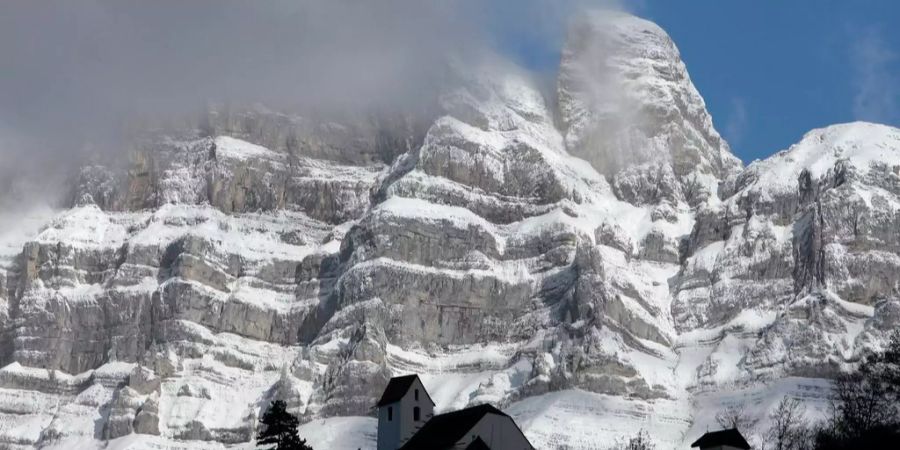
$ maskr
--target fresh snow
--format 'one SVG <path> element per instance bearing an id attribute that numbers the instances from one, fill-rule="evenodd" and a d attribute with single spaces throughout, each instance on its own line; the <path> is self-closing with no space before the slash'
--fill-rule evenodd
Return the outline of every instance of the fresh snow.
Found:
<path id="1" fill-rule="evenodd" d="M 252 159 L 274 159 L 279 160 L 284 158 L 283 154 L 272 151 L 264 147 L 238 139 L 226 136 L 220 136 L 215 139 L 216 149 L 216 155 L 245 161 Z"/>
<path id="2" fill-rule="evenodd" d="M 864 173 L 868 172 L 873 164 L 900 160 L 900 130 L 888 126 L 864 122 L 855 122 L 830 126 L 810 131 L 796 144 L 764 160 L 756 160 L 746 169 L 757 176 L 749 190 L 766 196 L 770 192 L 790 192 L 795 189 L 800 172 L 805 169 L 809 171 L 813 179 L 819 179 L 836 166 L 837 162 L 843 160 Z"/>
<path id="3" fill-rule="evenodd" d="M 535 82 L 520 73 L 504 74 L 507 68 L 482 67 L 466 71 L 477 88 L 449 93 L 440 99 L 448 114 L 433 123 L 421 152 L 440 148 L 451 161 L 466 167 L 483 166 L 503 184 L 506 166 L 526 147 L 562 186 L 563 200 L 535 205 L 536 196 L 509 197 L 413 168 L 387 189 L 385 201 L 370 207 L 360 219 L 329 225 L 292 210 L 228 215 L 197 199 L 195 173 L 180 167 L 162 173 L 170 195 L 156 210 L 117 212 L 86 204 L 62 212 L 40 207 L 21 220 L 0 222 L 0 278 L 27 244 L 107 252 L 137 247 L 160 253 L 179 239 L 192 238 L 209 245 L 223 267 L 227 258 L 240 259 L 244 272 L 214 287 L 188 279 L 157 280 L 154 268 L 129 262 L 148 272 L 126 287 L 83 282 L 59 286 L 35 280 L 27 304 L 38 312 L 51 299 L 61 299 L 69 308 L 92 302 L 112 291 L 152 294 L 177 282 L 209 297 L 215 306 L 234 301 L 271 314 L 287 314 L 317 307 L 318 298 L 299 298 L 293 270 L 310 255 L 338 255 L 345 236 L 354 226 L 428 224 L 438 229 L 482 233 L 493 239 L 497 256 L 474 249 L 465 257 L 478 261 L 478 267 L 419 264 L 383 256 L 350 263 L 343 276 L 358 274 L 364 279 L 380 268 L 453 280 L 492 279 L 501 284 L 541 288 L 541 283 L 569 268 L 570 259 L 546 273 L 536 270 L 540 257 L 513 259 L 515 246 L 560 231 L 579 235 L 566 259 L 596 249 L 597 278 L 616 295 L 597 304 L 619 308 L 608 326 L 581 319 L 562 328 L 541 328 L 522 342 L 497 342 L 443 347 L 413 342 L 386 342 L 385 365 L 393 376 L 418 372 L 441 413 L 488 401 L 506 409 L 538 448 L 602 449 L 647 429 L 662 448 L 681 448 L 715 425 L 714 414 L 729 405 L 745 405 L 763 429 L 767 413 L 786 395 L 804 399 L 815 419 L 824 415 L 829 385 L 825 379 L 781 378 L 777 368 L 791 357 L 789 337 L 776 334 L 780 327 L 797 326 L 797 316 L 814 309 L 835 323 L 838 331 L 824 333 L 822 338 L 842 364 L 856 356 L 877 308 L 846 301 L 826 288 L 808 296 L 744 308 L 713 326 L 676 327 L 671 283 L 687 271 L 706 276 L 735 258 L 734 269 L 720 271 L 720 287 L 731 288 L 751 264 L 762 262 L 774 251 L 791 251 L 794 227 L 755 215 L 731 228 L 727 238 L 708 242 L 680 263 L 643 260 L 633 252 L 648 235 L 661 235 L 675 246 L 695 231 L 697 210 L 723 212 L 751 193 L 767 196 L 795 190 L 797 175 L 805 168 L 817 179 L 844 159 L 864 174 L 875 165 L 900 161 L 900 131 L 868 123 L 838 125 L 810 132 L 798 144 L 741 172 L 749 183 L 728 199 L 717 198 L 719 175 L 696 171 L 694 180 L 713 195 L 703 204 L 691 207 L 679 199 L 666 219 L 653 219 L 659 205 L 634 205 L 617 198 L 601 168 L 568 152 L 577 145 L 586 120 L 617 111 L 606 103 L 574 119 L 563 136 Z M 134 434 L 107 442 L 98 442 L 93 426 L 103 420 L 116 388 L 136 365 L 114 360 L 85 373 L 70 374 L 12 363 L 0 369 L 0 441 L 32 443 L 45 434 L 61 433 L 61 440 L 41 442 L 46 448 L 134 450 L 147 449 L 253 449 L 252 443 L 229 444 L 175 438 L 198 424 L 211 433 L 240 432 L 256 419 L 275 387 L 291 391 L 292 409 L 310 419 L 299 431 L 316 448 L 374 448 L 376 424 L 372 417 L 320 417 L 322 385 L 343 358 L 351 338 L 340 324 L 381 305 L 382 299 L 372 298 L 341 306 L 315 341 L 307 345 L 285 345 L 222 332 L 186 319 L 171 324 L 184 337 L 169 343 L 184 352 L 159 390 L 160 437 Z M 686 75 L 673 81 L 659 77 L 659 70 L 684 70 L 666 33 L 651 22 L 629 16 L 592 15 L 585 20 L 626 42 L 637 54 L 613 62 L 630 75 L 642 103 L 669 108 L 683 93 L 700 124 L 694 131 L 718 138 L 700 97 Z M 528 390 L 550 378 L 547 371 L 563 368 L 565 332 L 586 332 L 601 355 L 636 371 L 633 381 L 643 381 L 666 397 L 645 400 L 636 395 L 605 395 L 572 388 L 551 392 Z M 306 158 L 298 158 L 296 179 L 374 185 L 395 173 L 379 163 L 365 168 Z M 287 155 L 224 135 L 215 139 L 217 157 L 222 161 L 282 163 Z M 474 205 L 514 205 L 528 212 L 509 223 L 495 223 L 475 213 Z M 749 374 L 746 359 L 766 335 L 776 341 L 763 369 Z M 900 207 L 887 189 L 865 186 L 854 193 L 869 206 L 886 201 L 895 213 Z M 706 279 L 681 294 L 705 307 L 719 300 Z M 613 226 L 624 250 L 607 245 L 590 248 L 599 225 Z M 661 161 L 670 162 L 666 136 L 655 136 L 645 142 Z M 288 268 L 285 281 L 265 282 L 266 271 L 279 264 Z M 723 178 L 738 164 L 722 142 Z M 452 115 L 469 109 L 486 123 L 476 126 Z M 618 330 L 634 324 L 654 331 L 642 337 Z M 871 251 L 877 261 L 890 261 L 896 254 Z M 9 312 L 4 294 L 0 294 L 0 320 Z M 548 321 L 548 307 L 528 319 Z M 453 195 L 460 207 L 442 203 L 442 196 Z"/>

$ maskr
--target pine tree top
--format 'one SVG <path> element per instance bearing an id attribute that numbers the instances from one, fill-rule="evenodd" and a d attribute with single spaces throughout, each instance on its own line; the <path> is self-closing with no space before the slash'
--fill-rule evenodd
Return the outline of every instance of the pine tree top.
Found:
<path id="1" fill-rule="evenodd" d="M 280 400 L 276 400 L 271 403 L 268 409 L 260 419 L 260 424 L 264 426 L 257 437 L 257 444 L 268 450 L 312 450 L 305 440 L 301 439 L 297 432 L 299 421 L 296 417 L 288 412 L 286 403 Z"/>

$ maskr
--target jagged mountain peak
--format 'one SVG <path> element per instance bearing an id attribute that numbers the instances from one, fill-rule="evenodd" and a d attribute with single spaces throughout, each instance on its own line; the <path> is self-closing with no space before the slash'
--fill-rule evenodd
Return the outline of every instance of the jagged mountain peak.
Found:
<path id="1" fill-rule="evenodd" d="M 643 53 L 653 53 L 661 50 L 667 53 L 674 51 L 678 57 L 677 51 L 668 34 L 665 30 L 653 21 L 622 11 L 597 9 L 587 11 L 575 19 L 572 26 L 572 31 L 577 33 L 579 28 L 585 27 L 590 28 L 592 32 L 597 32 L 605 34 L 610 38 L 622 42 L 629 42 L 632 51 Z"/>
<path id="2" fill-rule="evenodd" d="M 729 178 L 723 185 L 723 196 L 731 198 L 730 202 L 741 202 L 768 203 L 779 197 L 792 194 L 810 183 L 816 183 L 826 176 L 838 177 L 838 183 L 847 178 L 851 171 L 859 180 L 875 168 L 897 174 L 900 161 L 900 130 L 890 126 L 866 122 L 850 122 L 812 130 L 805 134 L 800 141 L 766 159 L 754 161 L 744 171 Z"/>
<path id="3" fill-rule="evenodd" d="M 100 162 L 82 169 L 71 190 L 76 206 L 0 234 L 0 447 L 102 447 L 106 439 L 140 448 L 247 446 L 263 405 L 280 398 L 306 423 L 300 433 L 318 448 L 372 448 L 375 431 L 370 409 L 390 376 L 417 372 L 442 411 L 490 401 L 512 414 L 536 447 L 587 449 L 646 428 L 665 447 L 679 447 L 714 420 L 709 413 L 726 404 L 748 404 L 757 419 L 785 392 L 797 392 L 821 407 L 828 391 L 822 368 L 845 366 L 899 323 L 898 129 L 858 122 L 811 131 L 799 144 L 743 170 L 717 132 L 670 36 L 654 23 L 623 13 L 591 12 L 573 24 L 559 71 L 559 120 L 529 74 L 502 62 L 454 69 L 460 82 L 444 93 L 426 118 L 377 116 L 348 122 L 313 121 L 260 109 L 221 108 L 188 131 L 143 139 L 127 168 Z"/>
<path id="4" fill-rule="evenodd" d="M 702 97 L 692 83 L 677 48 L 665 31 L 654 23 L 628 14 L 602 11 L 587 14 L 574 22 L 564 47 L 558 84 L 559 108 L 568 149 L 572 154 L 590 161 L 599 172 L 609 177 L 614 184 L 617 176 L 633 167 L 662 165 L 679 180 L 679 190 L 688 196 L 689 203 L 697 204 L 716 194 L 716 182 L 736 172 L 741 164 L 715 129 Z M 699 193 L 688 186 L 693 183 L 702 186 Z"/>
<path id="5" fill-rule="evenodd" d="M 805 134 L 799 142 L 767 159 L 764 164 L 771 167 L 779 167 L 782 171 L 787 170 L 795 171 L 808 170 L 813 178 L 821 177 L 840 160 L 845 160 L 851 165 L 862 170 L 868 170 L 873 163 L 890 164 L 900 161 L 900 129 L 884 125 L 867 122 L 853 122 L 833 125 L 813 130 Z M 777 173 L 772 176 L 788 176 L 788 174 Z"/>

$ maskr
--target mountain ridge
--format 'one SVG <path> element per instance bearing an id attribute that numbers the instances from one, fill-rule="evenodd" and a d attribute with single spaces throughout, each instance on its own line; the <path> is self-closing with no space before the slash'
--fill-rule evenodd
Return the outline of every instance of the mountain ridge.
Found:
<path id="1" fill-rule="evenodd" d="M 71 209 L 36 214 L 23 231 L 0 235 L 0 444 L 9 448 L 99 448 L 107 439 L 114 448 L 249 447 L 261 409 L 269 399 L 282 398 L 306 423 L 301 431 L 314 446 L 372 446 L 374 422 L 366 417 L 390 376 L 418 371 L 441 412 L 488 401 L 510 412 L 537 447 L 588 449 L 647 428 L 664 448 L 682 446 L 712 422 L 716 408 L 742 404 L 759 421 L 784 394 L 805 398 L 815 416 L 824 414 L 828 376 L 852 363 L 900 323 L 898 296 L 900 176 L 884 159 L 900 150 L 900 129 L 860 122 L 811 131 L 796 146 L 743 168 L 717 133 L 671 39 L 656 24 L 626 15 L 592 15 L 573 27 L 560 64 L 559 105 L 551 105 L 529 77 L 498 64 L 472 68 L 465 82 L 440 96 L 438 118 L 423 128 L 397 117 L 349 122 L 319 122 L 258 109 L 213 111 L 193 130 L 147 138 L 136 145 L 124 169 L 108 163 L 84 166 L 71 186 Z M 641 120 L 616 122 L 616 110 Z M 553 110 L 561 111 L 563 127 L 557 126 Z M 605 98 L 607 89 L 625 98 Z M 799 158 L 823 149 L 819 158 Z"/>

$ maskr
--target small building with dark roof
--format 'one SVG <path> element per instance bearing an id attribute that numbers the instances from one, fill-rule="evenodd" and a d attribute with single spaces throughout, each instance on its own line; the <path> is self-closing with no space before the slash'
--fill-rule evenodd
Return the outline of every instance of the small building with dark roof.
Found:
<path id="1" fill-rule="evenodd" d="M 535 450 L 511 417 L 491 405 L 484 404 L 432 417 L 433 403 L 416 375 L 392 378 L 378 403 L 379 412 L 378 437 L 378 450 Z M 418 415 L 411 408 L 423 408 L 428 405 L 427 414 L 423 416 L 425 409 L 420 409 Z M 416 389 L 420 390 L 418 403 L 415 399 Z M 418 420 L 409 420 L 417 416 Z"/>
<path id="2" fill-rule="evenodd" d="M 711 432 L 707 432 L 691 445 L 692 448 L 697 447 L 701 450 L 747 450 L 752 449 L 750 445 L 736 428 Z"/>
<path id="3" fill-rule="evenodd" d="M 391 379 L 377 404 L 378 412 L 378 421 L 377 450 L 397 450 L 401 445 L 412 437 L 433 415 L 434 403 L 417 375 L 409 375 Z"/>

